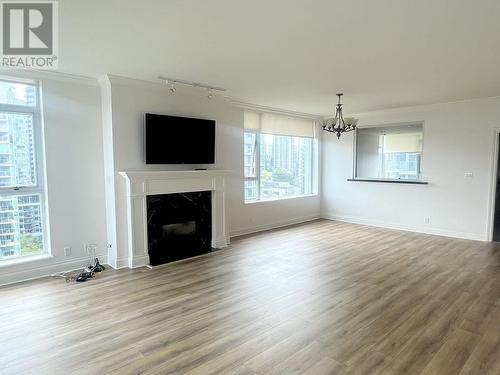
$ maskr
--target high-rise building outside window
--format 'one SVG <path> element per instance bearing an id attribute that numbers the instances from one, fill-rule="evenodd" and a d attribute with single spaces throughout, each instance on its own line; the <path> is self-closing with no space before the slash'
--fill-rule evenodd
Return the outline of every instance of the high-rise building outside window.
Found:
<path id="1" fill-rule="evenodd" d="M 44 187 L 41 115 L 39 87 L 36 81 L 9 79 L 0 79 L 0 261 L 21 257 L 48 254 L 45 235 L 45 196 Z"/>
<path id="2" fill-rule="evenodd" d="M 291 118 L 286 116 L 270 114 L 261 114 L 253 112 L 245 112 L 244 152 L 244 171 L 245 183 L 244 190 L 245 202 L 262 201 L 305 196 L 314 194 L 314 171 L 316 166 L 315 149 L 315 124 L 313 120 Z"/>

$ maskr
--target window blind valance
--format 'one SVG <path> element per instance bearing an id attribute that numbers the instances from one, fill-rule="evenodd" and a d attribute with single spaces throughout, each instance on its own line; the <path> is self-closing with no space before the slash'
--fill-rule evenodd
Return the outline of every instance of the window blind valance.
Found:
<path id="1" fill-rule="evenodd" d="M 244 126 L 245 130 L 259 131 L 259 132 L 267 134 L 293 136 L 313 138 L 316 136 L 315 127 L 315 121 L 310 119 L 300 118 L 288 116 L 269 113 L 261 113 L 253 111 L 244 111 Z"/>

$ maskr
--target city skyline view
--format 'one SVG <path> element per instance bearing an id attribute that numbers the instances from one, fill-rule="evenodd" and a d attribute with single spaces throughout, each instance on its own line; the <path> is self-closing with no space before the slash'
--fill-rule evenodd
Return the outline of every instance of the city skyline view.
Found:
<path id="1" fill-rule="evenodd" d="M 264 200 L 312 194 L 313 138 L 251 133 L 245 133 L 245 145 L 244 149 L 245 167 L 245 200 L 248 201 L 260 199 Z M 259 146 L 258 157 L 256 151 Z"/>
<path id="2" fill-rule="evenodd" d="M 22 190 L 37 187 L 34 136 L 34 117 L 32 112 L 17 112 L 16 108 L 32 107 L 36 106 L 36 90 L 34 86 L 16 83 L 2 82 L 0 86 L 0 105 L 7 105 L 6 109 L 0 111 L 0 188 L 2 192 L 0 196 L 0 257 L 8 257 L 39 254 L 43 253 L 43 238 L 41 194 L 21 194 Z"/>

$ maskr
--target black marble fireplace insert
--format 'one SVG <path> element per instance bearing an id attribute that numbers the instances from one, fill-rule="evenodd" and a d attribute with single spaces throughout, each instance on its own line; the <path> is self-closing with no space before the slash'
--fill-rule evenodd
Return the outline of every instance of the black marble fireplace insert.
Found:
<path id="1" fill-rule="evenodd" d="M 147 196 L 147 217 L 148 251 L 151 265 L 153 266 L 203 254 L 211 251 L 212 228 L 211 191 L 153 195 Z"/>

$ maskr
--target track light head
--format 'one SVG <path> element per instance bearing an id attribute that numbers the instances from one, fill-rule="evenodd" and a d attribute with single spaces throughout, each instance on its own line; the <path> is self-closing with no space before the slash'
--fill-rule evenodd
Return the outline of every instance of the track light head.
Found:
<path id="1" fill-rule="evenodd" d="M 210 88 L 209 90 L 208 88 L 208 93 L 207 97 L 208 99 L 212 99 L 214 97 L 214 93 L 212 88 Z"/>
<path id="2" fill-rule="evenodd" d="M 171 82 L 170 85 L 169 89 L 172 94 L 176 92 L 175 82 Z"/>

